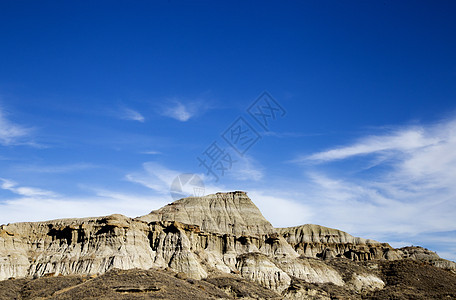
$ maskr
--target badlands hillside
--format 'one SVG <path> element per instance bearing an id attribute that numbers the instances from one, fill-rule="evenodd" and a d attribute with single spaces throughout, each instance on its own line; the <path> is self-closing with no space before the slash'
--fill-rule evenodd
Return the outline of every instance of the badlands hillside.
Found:
<path id="1" fill-rule="evenodd" d="M 17 223 L 0 226 L 0 299 L 189 299 L 456 299 L 456 263 L 439 258 L 436 253 L 420 247 L 392 248 L 389 244 L 356 237 L 342 231 L 311 224 L 288 228 L 274 228 L 264 217 L 245 192 L 236 191 L 181 199 L 147 215 L 133 219 L 120 215 L 78 219 L 66 219 L 29 223 Z"/>

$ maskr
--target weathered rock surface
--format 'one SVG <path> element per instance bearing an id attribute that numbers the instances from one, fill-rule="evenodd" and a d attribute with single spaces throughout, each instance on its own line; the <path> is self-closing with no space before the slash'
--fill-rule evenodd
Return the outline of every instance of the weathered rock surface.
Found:
<path id="1" fill-rule="evenodd" d="M 401 252 L 393 248 L 388 243 L 381 243 L 374 240 L 366 239 L 355 237 L 345 232 L 339 230 L 311 224 L 287 228 L 278 228 L 277 230 L 298 253 L 306 257 L 312 257 L 326 259 L 337 257 L 345 257 L 357 261 L 363 261 L 377 259 L 384 259 L 393 260 L 402 258 Z"/>
<path id="2" fill-rule="evenodd" d="M 10 277 L 41 276 L 51 273 L 62 274 L 93 274 L 102 273 L 111 268 L 150 268 L 153 264 L 154 252 L 149 246 L 148 225 L 137 222 L 133 222 L 128 218 L 119 214 L 106 217 L 79 219 L 69 219 L 30 223 L 18 223 L 0 226 L 0 273 L 2 279 Z"/>
<path id="3" fill-rule="evenodd" d="M 299 256 L 284 239 L 261 214 L 257 208 L 243 192 L 210 195 L 202 198 L 187 198 L 178 201 L 146 216 L 135 219 L 131 219 L 121 215 L 114 215 L 96 218 L 53 220 L 45 222 L 8 224 L 0 227 L 0 279 L 40 276 L 47 274 L 101 274 L 113 268 L 124 269 L 138 268 L 143 269 L 168 267 L 196 279 L 206 278 L 209 273 L 217 272 L 230 273 L 239 273 L 270 288 L 282 289 L 288 286 L 290 279 L 286 273 L 274 265 L 273 261 L 277 258 L 295 258 Z M 242 254 L 255 253 L 262 254 L 247 259 Z"/>
<path id="4" fill-rule="evenodd" d="M 277 258 L 276 261 L 280 268 L 285 271 L 289 275 L 306 281 L 312 283 L 331 283 L 340 286 L 344 285 L 344 282 L 340 274 L 332 267 L 322 261 L 314 260 L 316 259 L 300 258 Z"/>
<path id="5" fill-rule="evenodd" d="M 47 299 L 51 300 L 94 299 L 233 299 L 291 299 L 295 300 L 310 299 L 328 300 L 333 299 L 417 299 L 421 300 L 436 299 L 456 299 L 456 275 L 430 265 L 409 259 L 391 261 L 384 260 L 373 263 L 378 266 L 377 274 L 387 284 L 384 288 L 371 291 L 357 291 L 351 290 L 345 286 L 337 286 L 333 284 L 313 284 L 294 278 L 288 288 L 279 293 L 234 274 L 214 274 L 203 280 L 188 279 L 169 269 L 164 270 L 158 269 L 142 270 L 138 269 L 124 270 L 113 269 L 99 276 L 76 275 L 49 277 L 43 277 L 35 279 L 17 279 L 0 281 L 0 300 L 20 299 L 24 300 Z M 361 271 L 366 262 L 355 262 L 347 259 L 339 258 L 339 262 L 343 261 L 349 269 L 347 271 L 353 274 Z"/>
<path id="6" fill-rule="evenodd" d="M 191 224 L 199 226 L 202 231 L 215 233 L 230 234 L 240 236 L 244 235 L 253 236 L 261 236 L 269 234 L 276 233 L 276 231 L 269 221 L 265 219 L 259 210 L 250 199 L 245 192 L 235 191 L 237 192 L 211 194 L 203 197 L 192 197 L 181 199 L 176 201 L 137 219 L 138 220 L 149 222 L 156 221 L 176 221 L 187 224 Z"/>
<path id="7" fill-rule="evenodd" d="M 244 192 L 216 193 L 200 198 L 191 197 L 179 200 L 147 215 L 133 219 L 120 215 L 92 218 L 55 220 L 43 222 L 9 224 L 0 226 L 0 280 L 11 278 L 31 278 L 35 277 L 78 274 L 83 275 L 102 274 L 114 269 L 129 270 L 134 268 L 145 270 L 153 268 L 170 269 L 184 277 L 198 280 L 224 274 L 241 277 L 284 295 L 289 299 L 306 296 L 324 299 L 328 295 L 324 291 L 304 288 L 293 289 L 293 279 L 312 284 L 327 284 L 357 293 L 382 289 L 385 283 L 376 272 L 364 267 L 350 271 L 328 263 L 335 259 L 345 259 L 349 261 L 393 260 L 409 258 L 425 261 L 440 267 L 449 268 L 455 264 L 441 259 L 434 253 L 413 248 L 397 250 L 384 243 L 354 237 L 344 232 L 316 225 L 305 225 L 297 227 L 274 229 Z"/>
<path id="8" fill-rule="evenodd" d="M 403 260 L 409 258 L 420 261 L 424 261 L 429 263 L 439 268 L 456 271 L 456 263 L 452 261 L 446 260 L 441 258 L 434 252 L 424 248 L 416 246 L 408 246 L 410 247 L 405 247 L 398 249 L 401 252 Z"/>
<path id="9" fill-rule="evenodd" d="M 239 271 L 242 277 L 246 278 L 268 288 L 279 291 L 280 292 L 287 288 L 291 284 L 291 279 L 289 275 L 279 268 L 269 259 L 265 256 L 261 254 L 257 253 L 248 253 L 240 256 L 237 265 Z"/>

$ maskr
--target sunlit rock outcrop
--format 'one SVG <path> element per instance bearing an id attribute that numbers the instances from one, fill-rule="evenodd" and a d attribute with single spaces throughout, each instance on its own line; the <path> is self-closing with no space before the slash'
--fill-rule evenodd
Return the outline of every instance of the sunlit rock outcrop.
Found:
<path id="1" fill-rule="evenodd" d="M 344 232 L 316 225 L 305 225 L 296 227 L 275 229 L 265 218 L 245 193 L 240 191 L 181 199 L 147 215 L 133 219 L 122 215 L 77 219 L 65 219 L 42 222 L 17 223 L 0 226 L 0 279 L 77 274 L 102 274 L 112 269 L 146 269 L 154 268 L 169 269 L 194 279 L 202 279 L 215 274 L 230 274 L 243 277 L 291 298 L 316 293 L 310 289 L 294 289 L 294 279 L 313 284 L 330 284 L 356 291 L 381 289 L 385 283 L 374 273 L 365 268 L 348 276 L 328 262 L 336 258 L 348 261 L 394 260 L 406 258 L 428 261 L 437 266 L 450 268 L 455 264 L 439 258 L 435 253 L 415 248 L 397 250 L 384 243 L 354 237 Z M 328 295 L 319 291 L 318 295 L 324 298 Z"/>
<path id="2" fill-rule="evenodd" d="M 363 261 L 377 259 L 384 259 L 393 260 L 401 258 L 401 253 L 386 243 L 381 243 L 374 240 L 354 237 L 347 233 L 339 230 L 311 224 L 286 228 L 278 228 L 277 230 L 298 253 L 306 257 L 312 257 L 316 258 L 329 259 L 342 256 L 357 261 Z"/>

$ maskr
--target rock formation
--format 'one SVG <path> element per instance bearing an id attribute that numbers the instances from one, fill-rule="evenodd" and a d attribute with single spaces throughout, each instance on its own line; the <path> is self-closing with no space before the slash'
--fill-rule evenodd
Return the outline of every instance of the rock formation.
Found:
<path id="1" fill-rule="evenodd" d="M 146 221 L 148 223 L 154 221 L 177 221 L 186 224 L 191 224 L 199 226 L 201 231 L 214 233 L 229 234 L 240 236 L 244 235 L 253 236 L 261 236 L 277 232 L 271 224 L 263 216 L 259 210 L 249 198 L 245 192 L 236 191 L 231 193 L 218 193 L 202 197 L 191 197 L 178 200 L 158 210 L 154 211 L 147 215 L 137 218 L 136 220 Z"/>
<path id="2" fill-rule="evenodd" d="M 402 258 L 406 259 L 410 258 L 415 260 L 427 262 L 436 267 L 445 269 L 450 270 L 456 271 L 456 262 L 446 260 L 441 258 L 434 252 L 424 248 L 415 246 L 416 247 L 408 246 L 410 247 L 405 247 L 398 249 L 400 251 Z"/>
<path id="3" fill-rule="evenodd" d="M 112 269 L 128 270 L 136 268 L 146 270 L 153 268 L 169 269 L 197 280 L 220 274 L 231 274 L 254 282 L 266 288 L 291 296 L 309 294 L 307 290 L 295 291 L 296 280 L 311 284 L 330 284 L 346 289 L 359 292 L 369 290 L 382 289 L 385 284 L 378 274 L 365 267 L 347 275 L 342 272 L 339 265 L 330 263 L 332 259 L 341 258 L 351 261 L 395 260 L 409 258 L 427 261 L 439 267 L 456 270 L 454 263 L 441 259 L 434 253 L 417 250 L 413 248 L 397 250 L 387 244 L 355 237 L 341 231 L 316 225 L 305 225 L 296 227 L 275 229 L 265 218 L 245 193 L 240 191 L 181 199 L 147 215 L 133 219 L 120 215 L 93 218 L 56 220 L 43 222 L 9 224 L 0 226 L 0 279 L 78 274 L 83 275 L 102 274 Z"/>
<path id="4" fill-rule="evenodd" d="M 400 259 L 401 255 L 400 251 L 393 249 L 388 243 L 381 243 L 373 240 L 354 237 L 347 233 L 339 230 L 311 224 L 308 224 L 300 226 L 287 228 L 281 228 L 277 229 L 280 234 L 284 236 L 287 242 L 300 254 L 307 257 L 312 257 L 326 259 L 342 256 L 357 261 L 363 261 L 377 259 L 386 259 L 391 260 Z"/>

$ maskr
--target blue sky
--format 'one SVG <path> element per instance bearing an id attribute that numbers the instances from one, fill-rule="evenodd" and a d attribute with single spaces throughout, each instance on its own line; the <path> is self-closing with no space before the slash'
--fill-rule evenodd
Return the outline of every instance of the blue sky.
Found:
<path id="1" fill-rule="evenodd" d="M 268 219 L 277 227 L 313 223 L 338 228 L 359 236 L 376 239 L 398 246 L 413 244 L 427 247 L 450 259 L 456 260 L 456 54 L 456 3 L 452 1 L 307 1 L 201 1 L 190 3 L 171 1 L 98 1 L 73 3 L 66 1 L 1 1 L 0 6 L 0 196 L 0 223 L 121 213 L 130 216 L 141 215 L 172 201 L 169 191 L 171 182 L 181 173 L 195 173 L 203 179 L 207 193 L 234 190 L 246 190 Z M 214 142 L 232 162 L 229 169 L 216 180 L 198 161 Z M 259 137 L 241 156 L 223 138 L 249 125 L 251 137 Z M 247 112 L 251 105 L 269 113 L 268 125 L 265 129 Z M 268 102 L 284 110 L 270 112 L 259 97 L 265 90 L 274 98 Z M 236 143 L 249 143 L 248 137 Z"/>

